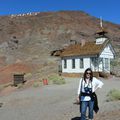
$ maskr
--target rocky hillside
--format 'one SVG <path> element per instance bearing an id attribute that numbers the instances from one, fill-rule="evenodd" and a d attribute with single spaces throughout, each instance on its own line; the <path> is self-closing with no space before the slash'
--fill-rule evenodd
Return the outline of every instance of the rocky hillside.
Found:
<path id="1" fill-rule="evenodd" d="M 95 35 L 94 35 L 99 29 L 99 19 L 98 19 L 80 11 L 61 11 L 57 12 L 48 12 L 32 13 L 16 15 L 6 16 L 1 16 L 0 19 L 0 68 L 5 71 L 6 65 L 8 70 L 11 64 L 17 64 L 15 63 L 25 64 L 29 66 L 30 67 L 31 65 L 31 73 L 34 73 L 34 77 L 39 77 L 43 75 L 49 74 L 53 72 L 57 72 L 57 66 L 59 59 L 57 58 L 52 57 L 50 54 L 51 51 L 62 48 L 70 43 L 70 40 L 75 40 L 78 42 L 80 42 L 84 40 L 86 41 L 90 40 L 91 41 L 95 40 Z M 120 25 L 115 24 L 105 21 L 103 23 L 104 28 L 106 29 L 108 33 L 108 37 L 110 38 L 113 45 L 115 49 L 117 54 L 117 58 L 119 58 L 120 54 L 119 55 L 120 49 Z M 118 65 L 120 60 L 116 59 L 116 62 L 113 64 L 117 66 L 118 67 L 114 67 L 114 70 L 119 69 Z M 0 73 L 0 78 L 3 77 Z M 13 73 L 17 71 L 12 71 Z M 1 79 L 0 79 L 1 82 L 3 80 Z"/>

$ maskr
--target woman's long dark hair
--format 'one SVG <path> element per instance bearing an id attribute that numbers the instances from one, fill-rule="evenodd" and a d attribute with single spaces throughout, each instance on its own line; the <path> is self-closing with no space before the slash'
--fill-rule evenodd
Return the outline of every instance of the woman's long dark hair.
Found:
<path id="1" fill-rule="evenodd" d="M 84 73 L 83 78 L 86 83 L 86 75 L 88 71 L 92 72 L 90 74 L 90 81 L 92 82 L 93 77 L 93 73 L 91 69 L 92 68 L 87 68 Z"/>

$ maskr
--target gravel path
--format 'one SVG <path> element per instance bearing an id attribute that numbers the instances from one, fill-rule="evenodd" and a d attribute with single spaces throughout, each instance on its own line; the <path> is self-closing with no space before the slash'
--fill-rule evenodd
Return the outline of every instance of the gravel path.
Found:
<path id="1" fill-rule="evenodd" d="M 4 103 L 3 104 L 3 105 L 0 109 L 0 120 L 79 120 L 79 105 L 72 104 L 76 101 L 75 100 L 77 95 L 77 91 L 79 80 L 78 78 L 66 78 L 67 83 L 64 85 L 48 85 L 36 88 L 32 87 L 25 89 L 20 89 L 13 92 L 7 95 L 1 96 L 0 98 L 0 102 Z M 106 95 L 108 91 L 114 88 L 120 89 L 119 87 L 120 83 L 120 82 L 119 78 L 112 78 L 108 80 L 101 80 L 105 83 L 104 84 L 103 88 L 97 91 L 99 102 L 100 111 L 99 112 L 96 116 L 96 120 L 106 120 L 116 120 L 120 120 L 120 101 L 116 102 L 106 102 Z"/>

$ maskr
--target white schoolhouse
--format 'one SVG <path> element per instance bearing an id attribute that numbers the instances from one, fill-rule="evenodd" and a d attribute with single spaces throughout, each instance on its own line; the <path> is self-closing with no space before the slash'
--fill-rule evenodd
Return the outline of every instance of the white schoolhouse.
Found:
<path id="1" fill-rule="evenodd" d="M 64 76 L 68 76 L 78 74 L 83 74 L 86 68 L 90 68 L 92 69 L 94 73 L 105 73 L 109 74 L 110 72 L 110 62 L 112 58 L 113 60 L 115 56 L 115 52 L 112 46 L 108 37 L 105 36 L 106 32 L 103 30 L 100 31 L 96 33 L 97 36 L 95 41 L 91 42 L 86 42 L 83 44 L 78 43 L 72 44 L 71 44 L 60 52 L 61 62 L 61 74 Z"/>

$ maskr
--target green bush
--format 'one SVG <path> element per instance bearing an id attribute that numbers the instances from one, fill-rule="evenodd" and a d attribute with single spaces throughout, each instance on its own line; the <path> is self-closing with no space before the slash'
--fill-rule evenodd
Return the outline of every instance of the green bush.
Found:
<path id="1" fill-rule="evenodd" d="M 107 101 L 111 101 L 120 100 L 120 90 L 114 89 L 112 89 L 112 91 L 111 89 L 107 95 L 108 99 L 107 97 Z"/>
<path id="2" fill-rule="evenodd" d="M 38 81 L 36 81 L 33 83 L 33 87 L 37 88 L 38 87 L 42 86 L 42 83 Z"/>
<path id="3" fill-rule="evenodd" d="M 21 83 L 17 85 L 17 87 L 18 89 L 23 88 L 23 84 Z"/>
<path id="4" fill-rule="evenodd" d="M 52 81 L 53 84 L 58 84 L 59 85 L 67 83 L 65 81 L 65 79 L 58 75 L 52 75 L 48 77 L 49 81 Z"/>

